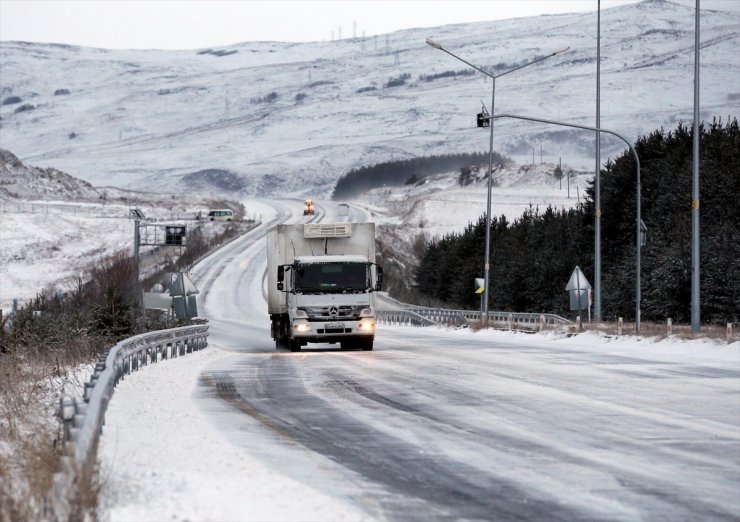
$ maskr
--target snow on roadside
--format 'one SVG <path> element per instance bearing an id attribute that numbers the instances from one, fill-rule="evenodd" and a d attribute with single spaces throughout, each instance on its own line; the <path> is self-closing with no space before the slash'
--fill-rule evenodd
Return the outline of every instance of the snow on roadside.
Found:
<path id="1" fill-rule="evenodd" d="M 199 392 L 199 378 L 208 367 L 224 367 L 230 364 L 227 359 L 239 356 L 210 345 L 205 351 L 146 367 L 126 378 L 117 388 L 109 408 L 98 455 L 105 465 L 102 469 L 101 515 L 110 521 L 129 520 L 358 520 L 369 517 L 366 513 L 290 477 L 247 454 L 230 438 L 229 431 L 215 425 L 229 407 L 210 400 Z M 443 329 L 452 336 L 485 338 L 497 344 L 518 345 L 522 347 L 556 345 L 587 354 L 612 354 L 643 359 L 740 368 L 740 341 L 728 345 L 716 340 L 637 337 L 633 336 L 609 337 L 594 332 L 568 337 L 556 332 L 532 334 L 494 330 Z M 241 439 L 249 438 L 249 431 L 234 427 Z M 162 451 L 162 439 L 167 449 Z M 382 326 L 391 329 L 402 327 Z"/>
<path id="2" fill-rule="evenodd" d="M 47 213 L 3 213 L 0 217 L 0 236 L 3 246 L 0 256 L 2 271 L 0 286 L 0 307 L 7 308 L 14 298 L 23 300 L 31 298 L 44 288 L 55 286 L 65 289 L 73 284 L 88 262 L 101 254 L 108 253 L 131 246 L 133 225 L 123 217 L 106 219 L 80 215 Z"/>
<path id="3" fill-rule="evenodd" d="M 213 413 L 204 408 L 204 398 L 198 394 L 198 379 L 204 367 L 233 355 L 210 345 L 206 350 L 147 367 L 129 376 L 118 385 L 108 410 L 98 453 L 104 465 L 101 470 L 102 485 L 100 515 L 107 520 L 238 520 L 242 521 L 359 520 L 368 517 L 360 510 L 266 466 L 237 448 L 211 421 Z"/>
<path id="4" fill-rule="evenodd" d="M 707 338 L 693 339 L 682 339 L 676 336 L 662 338 L 630 335 L 616 336 L 607 336 L 597 332 L 586 332 L 572 336 L 564 336 L 561 332 L 552 331 L 535 334 L 491 329 L 474 331 L 466 328 L 454 330 L 461 335 L 468 336 L 489 337 L 493 340 L 514 345 L 531 346 L 534 337 L 538 342 L 548 342 L 588 353 L 608 353 L 676 362 L 686 362 L 712 364 L 720 364 L 735 363 L 740 371 L 740 340 L 727 344 L 724 340 Z"/>

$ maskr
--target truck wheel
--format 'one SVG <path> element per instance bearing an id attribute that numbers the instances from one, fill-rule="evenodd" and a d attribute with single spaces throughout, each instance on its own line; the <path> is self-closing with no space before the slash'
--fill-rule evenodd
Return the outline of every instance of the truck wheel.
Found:
<path id="1" fill-rule="evenodd" d="M 301 345 L 299 340 L 295 339 L 289 339 L 287 345 L 291 352 L 297 352 L 301 351 Z"/>
<path id="2" fill-rule="evenodd" d="M 364 340 L 359 343 L 360 347 L 365 351 L 372 351 L 373 349 L 373 344 L 374 340 L 375 339 L 371 338 L 370 339 Z"/>

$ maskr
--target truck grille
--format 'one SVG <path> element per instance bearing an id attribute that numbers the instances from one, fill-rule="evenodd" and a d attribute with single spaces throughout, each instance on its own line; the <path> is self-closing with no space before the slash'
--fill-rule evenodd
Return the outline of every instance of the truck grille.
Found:
<path id="1" fill-rule="evenodd" d="M 360 320 L 360 313 L 366 306 L 361 305 L 357 306 L 351 305 L 344 305 L 340 306 L 310 307 L 305 307 L 301 308 L 308 314 L 308 321 L 332 321 L 355 320 Z"/>

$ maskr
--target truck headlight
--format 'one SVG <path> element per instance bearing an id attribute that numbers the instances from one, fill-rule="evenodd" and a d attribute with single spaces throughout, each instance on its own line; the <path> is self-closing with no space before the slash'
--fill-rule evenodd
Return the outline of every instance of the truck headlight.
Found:
<path id="1" fill-rule="evenodd" d="M 308 314 L 304 309 L 298 308 L 295 313 L 295 318 L 301 318 L 306 319 L 308 318 Z"/>
<path id="2" fill-rule="evenodd" d="M 366 307 L 361 310 L 359 314 L 360 317 L 372 317 L 374 314 L 372 308 Z"/>
<path id="3" fill-rule="evenodd" d="M 297 323 L 299 324 L 294 324 L 294 328 L 296 332 L 302 333 L 309 332 L 311 329 L 311 325 L 307 323 Z"/>
<path id="4" fill-rule="evenodd" d="M 374 331 L 375 324 L 371 321 L 367 320 L 359 322 L 359 329 L 362 331 L 366 332 L 370 332 Z"/>

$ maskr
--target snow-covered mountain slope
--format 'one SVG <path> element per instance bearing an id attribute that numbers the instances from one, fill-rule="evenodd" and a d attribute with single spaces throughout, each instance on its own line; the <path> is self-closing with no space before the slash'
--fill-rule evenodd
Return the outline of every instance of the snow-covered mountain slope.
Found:
<path id="1" fill-rule="evenodd" d="M 43 291 L 52 292 L 69 290 L 90 267 L 90 263 L 119 251 L 132 249 L 134 226 L 129 209 L 134 206 L 142 210 L 149 223 L 177 223 L 199 228 L 206 237 L 211 237 L 221 232 L 226 223 L 195 221 L 196 214 L 205 215 L 210 208 L 236 207 L 233 201 L 213 200 L 203 194 L 180 195 L 126 190 L 113 187 L 95 187 L 84 181 L 52 168 L 44 169 L 25 164 L 8 151 L 0 149 L 0 308 L 8 310 L 15 298 L 23 302 Z M 161 261 L 171 254 L 164 249 L 141 247 L 142 256 Z M 246 210 L 245 219 L 260 219 L 255 206 Z M 159 256 L 151 256 L 154 250 Z"/>
<path id="2" fill-rule="evenodd" d="M 382 224 L 401 225 L 396 233 L 411 244 L 414 237 L 422 233 L 429 239 L 438 239 L 447 234 L 461 233 L 469 223 L 474 223 L 485 214 L 487 197 L 487 165 L 474 171 L 469 183 L 461 185 L 459 172 L 443 173 L 423 179 L 417 183 L 399 187 L 375 188 L 353 203 L 367 208 L 372 220 Z M 543 211 L 550 205 L 556 209 L 571 208 L 584 201 L 585 191 L 593 175 L 589 172 L 564 169 L 571 177 L 560 180 L 553 175 L 556 165 L 547 163 L 530 165 L 520 165 L 510 162 L 493 173 L 494 187 L 492 191 L 492 217 L 504 216 L 510 222 L 516 221 L 529 207 Z"/>
<path id="3" fill-rule="evenodd" d="M 589 125 L 595 124 L 596 12 L 524 18 L 399 31 L 383 37 L 312 43 L 244 43 L 225 48 L 181 51 L 117 51 L 48 44 L 0 43 L 0 143 L 34 165 L 55 167 L 97 184 L 183 190 L 193 186 L 181 177 L 200 171 L 225 172 L 225 183 L 212 176 L 199 176 L 198 191 L 223 190 L 223 185 L 254 194 L 310 193 L 315 196 L 327 195 L 337 178 L 351 168 L 382 161 L 431 154 L 488 150 L 488 133 L 474 126 L 481 99 L 490 105 L 491 85 L 480 73 L 450 75 L 470 67 L 424 44 L 429 35 L 469 61 L 487 67 L 506 67 L 569 45 L 571 51 L 499 79 L 496 86 L 496 110 Z M 647 0 L 641 3 L 602 10 L 601 125 L 634 139 L 655 129 L 692 121 L 694 9 L 664 0 Z M 737 116 L 740 99 L 740 13 L 701 10 L 702 118 Z M 593 169 L 594 135 L 588 132 L 511 120 L 498 120 L 495 129 L 495 148 L 519 160 L 543 153 L 544 160 L 554 162 L 561 156 L 573 165 Z M 602 158 L 622 152 L 624 145 L 615 138 L 602 138 Z"/>
<path id="4" fill-rule="evenodd" d="M 8 151 L 0 148 L 0 199 L 7 200 L 41 199 L 90 200 L 101 198 L 102 194 L 89 183 L 53 168 L 44 169 L 24 165 L 15 155 Z"/>

